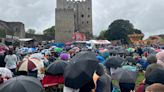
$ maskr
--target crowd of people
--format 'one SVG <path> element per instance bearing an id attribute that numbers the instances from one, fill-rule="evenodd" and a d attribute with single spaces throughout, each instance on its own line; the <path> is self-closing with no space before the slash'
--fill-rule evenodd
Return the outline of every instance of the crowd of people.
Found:
<path id="1" fill-rule="evenodd" d="M 0 47 L 0 92 L 164 92 L 164 53 L 163 48 L 150 46 L 110 46 L 99 46 L 99 48 L 88 49 L 84 46 L 79 46 L 71 44 L 67 44 L 63 47 L 42 45 L 39 45 L 35 47 L 29 47 L 21 46 L 23 47 L 6 46 L 1 44 Z M 140 85 L 136 84 L 139 73 L 144 73 L 144 78 Z"/>

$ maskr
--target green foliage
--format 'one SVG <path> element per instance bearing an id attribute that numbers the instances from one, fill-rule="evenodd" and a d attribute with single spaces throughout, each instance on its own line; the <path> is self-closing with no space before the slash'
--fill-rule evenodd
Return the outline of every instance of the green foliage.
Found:
<path id="1" fill-rule="evenodd" d="M 27 33 L 31 34 L 35 34 L 36 30 L 32 29 L 28 29 Z"/>
<path id="2" fill-rule="evenodd" d="M 97 39 L 105 40 L 106 39 L 105 35 L 107 30 L 103 30 L 102 32 L 101 30 L 99 37 Z"/>
<path id="3" fill-rule="evenodd" d="M 108 40 L 121 40 L 122 42 L 122 43 L 126 44 L 130 43 L 130 41 L 128 37 L 128 35 L 136 33 L 137 34 L 142 34 L 142 32 L 140 30 L 136 29 L 134 29 L 134 27 L 132 23 L 131 24 L 128 20 L 124 20 L 120 19 L 119 20 L 115 20 L 112 24 L 111 22 L 111 26 L 110 24 L 107 30 L 107 31 L 100 33 L 100 36 L 98 37 L 105 38 Z"/>
<path id="4" fill-rule="evenodd" d="M 43 34 L 49 36 L 54 36 L 55 34 L 55 26 L 51 26 L 53 27 L 47 29 L 43 31 Z"/>

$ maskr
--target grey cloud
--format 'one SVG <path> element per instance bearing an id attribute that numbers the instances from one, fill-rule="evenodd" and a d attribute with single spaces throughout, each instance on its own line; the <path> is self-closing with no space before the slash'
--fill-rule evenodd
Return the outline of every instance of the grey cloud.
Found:
<path id="1" fill-rule="evenodd" d="M 163 13 L 164 7 L 164 0 L 92 0 L 93 4 L 93 26 L 94 34 L 96 35 L 103 30 L 107 29 L 111 22 L 112 22 L 117 19 L 127 19 L 131 21 L 134 24 L 135 28 L 141 29 L 146 35 L 146 36 L 158 34 L 163 33 L 164 35 L 164 11 Z M 0 10 L 0 19 L 8 21 L 21 21 L 26 24 L 26 28 L 33 28 L 39 31 L 37 33 L 41 33 L 44 29 L 53 25 L 55 25 L 55 14 L 56 0 L 0 0 L 0 5 L 1 3 Z"/>
<path id="2" fill-rule="evenodd" d="M 100 32 L 103 29 L 107 28 L 111 22 L 117 19 L 126 19 L 130 20 L 134 25 L 136 29 L 137 28 L 141 30 L 145 33 L 146 37 L 150 35 L 155 35 L 163 33 L 164 35 L 164 13 L 162 12 L 164 9 L 164 1 L 162 0 L 103 0 L 104 4 L 100 3 L 103 1 L 97 0 L 97 2 L 92 2 L 96 4 L 93 4 L 94 9 L 95 9 L 93 13 L 94 19 L 94 30 L 98 31 L 94 33 Z M 102 5 L 95 5 L 97 4 L 101 4 Z M 98 19 L 98 23 L 97 21 Z"/>

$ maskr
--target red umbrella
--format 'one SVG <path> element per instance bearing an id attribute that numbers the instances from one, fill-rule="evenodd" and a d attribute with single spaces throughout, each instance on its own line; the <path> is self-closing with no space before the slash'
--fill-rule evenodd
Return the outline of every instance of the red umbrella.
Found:
<path id="1" fill-rule="evenodd" d="M 6 50 L 10 50 L 9 49 L 5 44 L 0 43 L 0 49 Z"/>

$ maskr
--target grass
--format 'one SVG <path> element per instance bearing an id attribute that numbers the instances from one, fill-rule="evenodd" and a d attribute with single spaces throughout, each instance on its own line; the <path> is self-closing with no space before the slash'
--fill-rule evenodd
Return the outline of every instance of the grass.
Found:
<path id="1" fill-rule="evenodd" d="M 136 83 L 136 87 L 138 87 L 140 83 L 144 80 L 145 76 L 144 78 L 144 73 L 143 72 L 139 72 Z"/>

